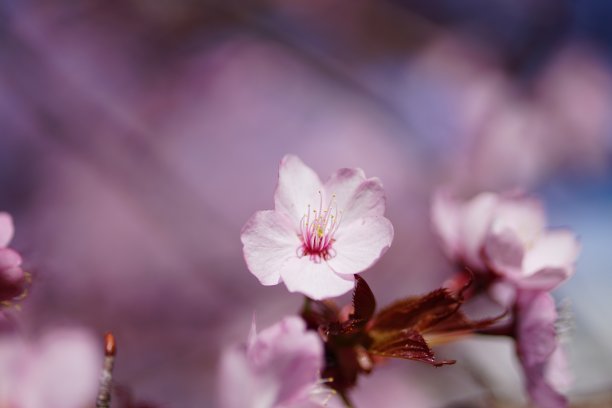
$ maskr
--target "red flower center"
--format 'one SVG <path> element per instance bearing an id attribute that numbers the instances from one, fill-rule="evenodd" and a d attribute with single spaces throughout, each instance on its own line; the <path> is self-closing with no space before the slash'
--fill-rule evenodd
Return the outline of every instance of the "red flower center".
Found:
<path id="1" fill-rule="evenodd" d="M 300 222 L 300 232 L 299 236 L 302 243 L 297 250 L 298 257 L 308 256 L 313 262 L 319 262 L 333 258 L 336 254 L 332 246 L 335 241 L 334 236 L 340 223 L 342 213 L 338 211 L 336 203 L 335 194 L 333 194 L 328 206 L 323 210 L 323 199 L 321 191 L 319 191 L 320 201 L 319 210 L 311 210 L 311 206 L 308 205 L 306 213 L 302 218 Z"/>

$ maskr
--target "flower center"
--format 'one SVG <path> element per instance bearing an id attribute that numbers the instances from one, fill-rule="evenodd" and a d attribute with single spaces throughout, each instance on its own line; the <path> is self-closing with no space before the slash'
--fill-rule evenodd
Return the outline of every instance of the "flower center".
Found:
<path id="1" fill-rule="evenodd" d="M 336 202 L 336 196 L 334 193 L 327 207 L 323 209 L 323 199 L 321 191 L 319 191 L 320 201 L 318 210 L 312 209 L 309 204 L 305 213 L 300 222 L 300 232 L 299 236 L 302 243 L 297 250 L 298 257 L 308 256 L 314 262 L 319 262 L 333 258 L 336 254 L 332 247 L 334 241 L 335 243 L 334 235 L 337 230 L 341 220 L 342 212 L 338 210 Z"/>

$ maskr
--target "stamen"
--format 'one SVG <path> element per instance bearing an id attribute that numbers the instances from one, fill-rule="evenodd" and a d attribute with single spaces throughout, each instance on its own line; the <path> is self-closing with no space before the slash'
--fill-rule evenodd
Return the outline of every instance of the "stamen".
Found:
<path id="1" fill-rule="evenodd" d="M 558 338 L 560 342 L 567 342 L 569 338 L 571 338 L 573 333 L 575 330 L 575 324 L 574 317 L 572 311 L 572 305 L 570 299 L 563 299 L 558 306 L 557 311 L 558 316 L 555 322 L 555 328 Z"/>
<path id="2" fill-rule="evenodd" d="M 308 255 L 312 261 L 318 263 L 332 258 L 337 254 L 332 248 L 334 237 L 340 223 L 342 212 L 337 209 L 336 196 L 334 193 L 326 208 L 323 207 L 323 195 L 321 191 L 318 191 L 319 197 L 319 210 L 313 209 L 311 219 L 311 206 L 308 204 L 306 212 L 300 222 L 300 237 L 302 244 L 296 251 L 297 257 Z"/>
<path id="3" fill-rule="evenodd" d="M 324 407 L 327 407 L 327 405 L 333 396 L 337 395 L 337 391 L 327 385 L 330 384 L 334 381 L 333 377 L 328 377 L 326 378 L 319 378 L 310 392 L 311 400 L 314 400 L 320 404 Z M 323 397 L 322 401 L 317 401 L 319 398 L 316 397 Z"/>

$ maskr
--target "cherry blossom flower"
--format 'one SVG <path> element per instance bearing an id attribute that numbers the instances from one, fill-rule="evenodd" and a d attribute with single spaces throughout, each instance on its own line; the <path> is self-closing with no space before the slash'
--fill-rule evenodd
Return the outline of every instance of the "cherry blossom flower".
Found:
<path id="1" fill-rule="evenodd" d="M 354 283 L 353 275 L 369 269 L 389 247 L 393 238 L 393 228 L 389 220 L 384 217 L 385 199 L 381 182 L 376 178 L 366 178 L 361 169 L 340 169 L 323 184 L 319 177 L 296 156 L 288 155 L 280 163 L 278 183 L 275 194 L 275 209 L 255 213 L 243 228 L 241 237 L 247 266 L 263 285 L 275 285 L 283 281 L 290 292 L 299 292 L 316 300 L 340 295 L 352 290 Z"/>
<path id="2" fill-rule="evenodd" d="M 544 290 L 551 290 L 570 277 L 574 271 L 574 264 L 579 253 L 579 244 L 575 236 L 571 231 L 563 229 L 546 230 L 546 217 L 540 202 L 529 198 L 516 198 L 502 199 L 495 211 L 484 246 L 485 256 L 492 269 L 501 274 L 507 279 L 515 283 L 520 287 L 525 288 Z"/>
<path id="3" fill-rule="evenodd" d="M 455 198 L 447 190 L 441 189 L 433 196 L 431 215 L 434 229 L 440 237 L 446 255 L 451 259 L 477 270 L 482 270 L 486 268 L 482 253 L 482 249 L 490 225 L 494 210 L 499 201 L 499 197 L 492 193 L 482 193 L 467 202 L 463 202 Z"/>
<path id="4" fill-rule="evenodd" d="M 8 214 L 4 212 L 0 212 L 0 302 L 7 301 L 19 296 L 24 292 L 25 286 L 27 279 L 25 272 L 21 269 L 22 258 L 17 252 L 7 247 L 11 240 L 14 234 L 14 227 L 12 217 Z"/>
<path id="5" fill-rule="evenodd" d="M 0 337 L 0 406 L 14 408 L 80 408 L 94 404 L 98 385 L 98 378 L 102 362 L 100 348 L 95 338 L 88 333 L 75 329 L 62 329 L 48 333 L 36 343 L 29 343 L 14 335 Z"/>
<path id="6" fill-rule="evenodd" d="M 229 348 L 222 354 L 220 369 L 220 403 L 222 408 L 281 408 L 309 406 L 315 404 L 311 399 L 311 393 L 316 390 L 320 371 L 323 364 L 323 345 L 317 334 L 312 331 L 306 331 L 306 324 L 298 317 L 290 316 L 257 334 L 254 322 L 247 342 Z"/>
<path id="7" fill-rule="evenodd" d="M 501 195 L 490 193 L 482 193 L 468 201 L 462 202 L 454 198 L 446 191 L 440 191 L 434 197 L 432 208 L 432 218 L 435 230 L 441 238 L 445 251 L 449 257 L 477 271 L 491 270 L 518 287 L 533 289 L 548 290 L 552 289 L 572 275 L 574 271 L 574 263 L 579 253 L 579 245 L 575 236 L 572 232 L 562 229 L 547 230 L 545 213 L 539 201 L 529 197 L 514 195 Z"/>
<path id="8" fill-rule="evenodd" d="M 571 378 L 564 352 L 560 345 L 555 326 L 557 315 L 553 297 L 547 292 L 539 291 L 521 291 L 517 297 L 516 310 L 516 328 L 517 352 L 525 375 L 527 389 L 532 400 L 540 408 L 558 408 L 567 406 L 567 400 L 562 393 L 570 386 Z"/>

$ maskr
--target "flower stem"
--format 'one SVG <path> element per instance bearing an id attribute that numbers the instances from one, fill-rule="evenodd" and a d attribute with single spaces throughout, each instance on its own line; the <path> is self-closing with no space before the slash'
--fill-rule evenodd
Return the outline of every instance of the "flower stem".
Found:
<path id="1" fill-rule="evenodd" d="M 339 392 L 339 394 L 346 408 L 356 408 L 348 396 L 345 391 L 341 391 L 343 392 Z"/>

